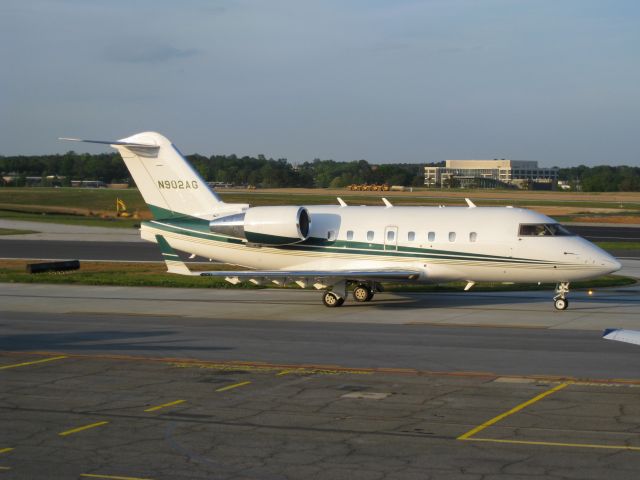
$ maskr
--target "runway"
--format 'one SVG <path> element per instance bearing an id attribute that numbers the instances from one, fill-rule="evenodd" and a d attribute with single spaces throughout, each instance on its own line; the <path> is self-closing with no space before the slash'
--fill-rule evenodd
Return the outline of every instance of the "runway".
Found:
<path id="1" fill-rule="evenodd" d="M 47 351 L 67 353 L 113 353 L 219 360 L 243 360 L 276 363 L 339 365 L 352 368 L 406 368 L 431 371 L 480 371 L 500 374 L 569 376 L 583 378 L 640 378 L 637 347 L 600 340 L 602 330 L 609 327 L 638 328 L 640 301 L 637 288 L 598 291 L 591 298 L 583 292 L 572 293 L 570 309 L 560 312 L 553 309 L 550 292 L 398 294 L 379 294 L 372 303 L 362 304 L 350 301 L 339 309 L 330 310 L 320 304 L 318 292 L 297 290 L 185 289 L 0 284 L 3 337 L 0 341 L 0 349 L 7 351 Z"/>
<path id="2" fill-rule="evenodd" d="M 640 304 L 637 288 L 573 295 L 570 310 L 555 312 L 546 293 L 379 295 L 373 304 L 348 303 L 336 312 L 319 305 L 317 292 L 290 290 L 205 290 L 2 284 L 0 288 L 0 422 L 0 473 L 15 478 L 192 479 L 362 479 L 463 478 L 594 478 L 625 479 L 640 468 L 640 380 L 639 347 L 600 339 L 602 325 L 637 323 Z"/>

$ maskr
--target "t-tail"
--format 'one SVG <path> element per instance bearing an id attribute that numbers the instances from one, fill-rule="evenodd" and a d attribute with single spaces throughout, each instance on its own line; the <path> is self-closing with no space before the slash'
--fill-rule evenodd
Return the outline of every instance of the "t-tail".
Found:
<path id="1" fill-rule="evenodd" d="M 207 219 L 211 219 L 222 214 L 238 212 L 249 206 L 242 204 L 226 204 L 215 194 L 174 145 L 164 136 L 155 132 L 144 132 L 116 141 L 83 140 L 74 138 L 61 138 L 61 140 L 67 140 L 110 145 L 119 152 L 155 219 L 165 219 L 183 216 L 192 216 Z"/>

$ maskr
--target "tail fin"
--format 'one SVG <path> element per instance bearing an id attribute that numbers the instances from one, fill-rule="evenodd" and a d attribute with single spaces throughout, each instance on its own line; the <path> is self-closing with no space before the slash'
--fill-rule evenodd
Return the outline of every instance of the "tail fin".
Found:
<path id="1" fill-rule="evenodd" d="M 230 209 L 231 205 L 226 204 L 213 192 L 172 143 L 164 136 L 155 132 L 143 132 L 115 142 L 64 138 L 68 140 L 108 144 L 118 150 L 143 197 L 156 219 L 164 219 L 182 215 L 186 215 L 209 219 L 220 211 Z M 234 205 L 232 210 L 238 211 L 241 205 Z"/>

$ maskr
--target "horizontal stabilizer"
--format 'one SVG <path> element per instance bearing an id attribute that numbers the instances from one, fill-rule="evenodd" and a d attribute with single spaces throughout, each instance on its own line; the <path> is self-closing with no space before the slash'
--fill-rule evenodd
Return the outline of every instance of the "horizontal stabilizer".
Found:
<path id="1" fill-rule="evenodd" d="M 149 144 L 135 143 L 120 141 L 111 141 L 91 140 L 74 138 L 70 138 L 60 137 L 59 140 L 80 142 L 110 145 L 130 147 L 143 148 L 159 148 L 158 145 Z"/>
<path id="2" fill-rule="evenodd" d="M 165 262 L 167 266 L 167 272 L 184 275 L 194 275 L 162 235 L 155 235 L 156 239 L 159 246 Z"/>
<path id="3" fill-rule="evenodd" d="M 615 329 L 611 328 L 604 330 L 603 335 L 602 335 L 604 339 L 617 341 L 639 345 L 640 345 L 640 331 L 624 329 Z"/>

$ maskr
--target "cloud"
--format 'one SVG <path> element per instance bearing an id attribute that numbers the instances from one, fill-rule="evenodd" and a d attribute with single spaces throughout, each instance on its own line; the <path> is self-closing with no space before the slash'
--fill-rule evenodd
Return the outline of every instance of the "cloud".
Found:
<path id="1" fill-rule="evenodd" d="M 191 57 L 199 53 L 198 49 L 192 49 L 178 48 L 174 46 L 162 43 L 156 44 L 146 41 L 133 40 L 123 43 L 113 44 L 106 48 L 105 53 L 105 57 L 108 61 L 117 62 L 139 64 L 155 64 L 168 62 L 173 60 Z"/>

